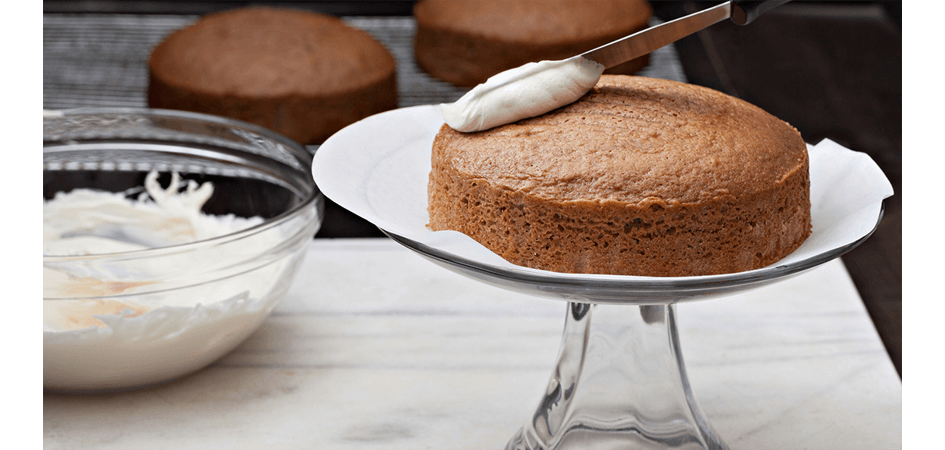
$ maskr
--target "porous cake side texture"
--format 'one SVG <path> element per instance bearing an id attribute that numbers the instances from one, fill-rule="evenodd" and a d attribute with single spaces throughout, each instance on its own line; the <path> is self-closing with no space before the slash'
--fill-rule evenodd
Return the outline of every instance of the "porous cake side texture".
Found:
<path id="1" fill-rule="evenodd" d="M 755 106 L 707 88 L 658 79 L 605 75 L 593 90 L 577 102 L 538 117 L 478 133 L 460 133 L 444 125 L 434 141 L 429 186 L 430 228 L 463 232 L 514 264 L 559 272 L 662 276 L 688 276 L 738 272 L 770 265 L 796 249 L 811 234 L 808 159 L 805 142 L 793 127 Z"/>
<path id="2" fill-rule="evenodd" d="M 413 7 L 417 30 L 414 42 L 414 54 L 418 66 L 435 78 L 460 86 L 473 86 L 485 82 L 491 75 L 532 62 L 566 59 L 646 28 L 652 13 L 651 5 L 642 0 L 422 0 Z M 644 56 L 609 69 L 607 73 L 630 74 L 642 69 L 648 63 L 648 57 Z"/>
<path id="3" fill-rule="evenodd" d="M 336 17 L 291 9 L 251 7 L 206 15 L 192 25 L 171 34 L 154 49 L 149 60 L 150 81 L 148 95 L 149 107 L 193 111 L 229 117 L 257 124 L 285 135 L 302 144 L 320 143 L 336 131 L 367 116 L 397 107 L 396 64 L 390 52 L 367 33 L 349 26 Z"/>

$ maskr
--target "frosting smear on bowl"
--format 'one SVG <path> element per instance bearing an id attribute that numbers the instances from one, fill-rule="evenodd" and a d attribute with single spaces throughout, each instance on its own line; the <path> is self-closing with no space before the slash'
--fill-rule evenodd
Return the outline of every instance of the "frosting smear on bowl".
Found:
<path id="1" fill-rule="evenodd" d="M 66 264 L 44 261 L 43 276 L 44 386 L 48 389 L 83 390 L 118 389 L 163 381 L 203 367 L 234 348 L 260 325 L 285 289 L 282 277 L 291 260 L 276 261 L 233 277 L 169 290 L 153 289 L 170 262 L 142 256 L 142 250 L 185 244 L 230 234 L 263 223 L 262 217 L 213 216 L 201 213 L 201 208 L 214 192 L 211 183 L 182 182 L 175 172 L 168 188 L 161 188 L 156 171 L 147 175 L 143 191 L 136 200 L 127 198 L 127 194 L 81 189 L 59 194 L 44 203 L 44 257 L 62 260 L 91 257 Z M 259 232 L 225 254 L 194 252 L 187 264 L 197 268 L 225 261 L 241 262 L 254 247 L 270 248 L 280 237 Z M 110 263 L 96 262 L 96 256 L 108 254 Z"/>
<path id="2" fill-rule="evenodd" d="M 481 131 L 543 114 L 557 108 L 574 102 L 588 92 L 597 82 L 605 69 L 603 65 L 580 56 L 576 56 L 564 60 L 530 63 L 495 75 L 482 84 L 475 87 L 454 103 L 439 105 L 444 119 L 451 128 L 463 132 Z"/>
<path id="3" fill-rule="evenodd" d="M 179 192 L 180 176 L 175 172 L 168 187 L 163 189 L 158 182 L 158 173 L 152 171 L 145 177 L 145 190 L 137 200 L 128 199 L 125 194 L 86 189 L 58 193 L 52 200 L 44 202 L 43 213 L 43 255 L 86 255 L 125 252 L 188 243 L 223 235 L 235 231 L 232 221 L 227 223 L 201 213 L 201 208 L 213 193 L 212 183 L 199 184 L 188 179 L 183 192 Z"/>

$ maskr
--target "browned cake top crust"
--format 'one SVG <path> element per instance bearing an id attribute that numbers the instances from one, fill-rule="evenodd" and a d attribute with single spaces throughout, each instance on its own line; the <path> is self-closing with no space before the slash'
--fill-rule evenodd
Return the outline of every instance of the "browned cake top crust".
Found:
<path id="1" fill-rule="evenodd" d="M 645 27 L 652 12 L 648 3 L 642 0 L 468 0 L 464 1 L 446 0 L 423 0 L 415 6 L 414 15 L 419 24 L 433 28 L 444 28 L 492 39 L 530 44 L 553 44 L 566 43 L 575 40 L 592 40 L 596 37 L 610 36 L 628 29 L 637 29 Z"/>
<path id="2" fill-rule="evenodd" d="M 155 48 L 149 60 L 149 67 L 153 75 L 168 83 L 209 94 L 269 98 L 297 95 L 331 95 L 361 88 L 391 76 L 395 70 L 395 62 L 391 54 L 367 33 L 349 26 L 334 17 L 301 11 L 272 8 L 253 7 L 206 15 L 193 25 L 177 31 Z"/>
<path id="3" fill-rule="evenodd" d="M 690 204 L 723 197 L 748 197 L 765 191 L 806 167 L 807 154 L 805 142 L 793 127 L 753 105 L 707 88 L 653 78 L 604 75 L 596 87 L 580 101 L 541 116 L 478 133 L 462 134 L 444 126 L 433 145 L 447 153 L 457 171 L 507 189 L 554 201 L 582 200 L 597 201 L 613 200 L 641 206 L 656 204 L 663 206 Z"/>

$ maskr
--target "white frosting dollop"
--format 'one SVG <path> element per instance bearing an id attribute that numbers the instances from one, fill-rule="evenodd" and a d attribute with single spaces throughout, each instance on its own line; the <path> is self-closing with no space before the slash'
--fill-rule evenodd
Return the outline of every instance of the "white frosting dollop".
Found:
<path id="1" fill-rule="evenodd" d="M 170 185 L 165 189 L 159 184 L 157 172 L 150 172 L 145 179 L 145 192 L 135 200 L 126 197 L 126 193 L 81 189 L 60 193 L 43 204 L 43 254 L 53 256 L 96 255 L 144 250 L 194 242 L 225 235 L 262 223 L 262 217 L 243 218 L 232 215 L 219 216 L 203 214 L 201 210 L 213 193 L 213 185 L 208 182 L 199 185 L 192 179 L 183 184 L 178 173 L 172 173 Z M 148 286 L 154 282 L 154 273 L 162 273 L 165 269 L 161 262 L 145 259 L 136 264 L 132 258 L 120 265 L 84 263 L 77 261 L 67 265 L 43 264 L 43 295 L 49 298 L 91 298 L 124 295 L 129 298 L 140 288 Z M 77 317 L 84 312 L 76 306 L 81 302 L 71 301 L 44 301 L 44 331 L 56 331 L 86 327 L 93 316 L 116 306 L 110 314 L 118 314 L 125 305 L 121 302 L 96 300 L 87 303 L 93 308 L 84 313 L 89 317 Z M 212 298 L 204 299 L 183 298 L 179 293 L 153 302 L 160 304 L 194 305 L 198 302 L 212 303 Z M 69 311 L 69 320 L 49 320 L 52 310 Z M 200 265 L 201 253 L 193 253 L 193 264 Z M 132 308 L 141 311 L 151 309 Z"/>
<path id="2" fill-rule="evenodd" d="M 234 231 L 228 226 L 201 213 L 201 208 L 214 192 L 211 182 L 198 186 L 193 180 L 181 183 L 179 174 L 173 172 L 170 185 L 165 189 L 158 183 L 158 172 L 150 172 L 145 179 L 145 194 L 137 201 L 126 198 L 124 193 L 114 193 L 84 189 L 58 193 L 54 199 L 45 202 L 43 207 L 44 255 L 86 255 L 138 250 L 187 243 L 223 235 Z M 185 188 L 183 192 L 178 192 L 181 185 Z M 149 196 L 152 201 L 146 201 Z"/>
<path id="3" fill-rule="evenodd" d="M 540 115 L 575 101 L 585 94 L 596 84 L 604 70 L 604 65 L 576 55 L 565 60 L 530 63 L 495 75 L 471 90 L 454 103 L 440 105 L 442 114 L 447 124 L 457 131 L 466 132 L 482 131 L 523 119 Z"/>
<path id="4" fill-rule="evenodd" d="M 137 257 L 120 258 L 120 263 L 72 261 L 68 264 L 43 263 L 43 355 L 44 389 L 83 390 L 117 389 L 159 382 L 199 369 L 231 350 L 259 326 L 285 290 L 286 275 L 297 259 L 286 257 L 231 277 L 171 290 L 148 290 L 175 260 Z M 213 192 L 211 183 L 182 182 L 177 172 L 166 189 L 160 185 L 156 171 L 146 177 L 144 191 L 136 200 L 126 197 L 136 190 L 117 193 L 80 189 L 60 194 L 44 203 L 44 256 L 95 255 L 177 245 L 225 235 L 263 223 L 264 218 L 208 215 L 200 211 Z M 262 249 L 273 248 L 284 239 L 277 233 L 259 233 L 215 252 L 191 252 L 191 263 L 196 267 L 214 264 L 222 257 L 236 264 Z"/>

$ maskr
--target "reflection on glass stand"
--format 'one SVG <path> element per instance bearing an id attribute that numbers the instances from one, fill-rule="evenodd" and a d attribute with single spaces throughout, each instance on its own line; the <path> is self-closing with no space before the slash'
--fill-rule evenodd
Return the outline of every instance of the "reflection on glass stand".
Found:
<path id="1" fill-rule="evenodd" d="M 571 302 L 569 306 L 564 335 L 555 370 L 535 414 L 509 442 L 507 449 L 612 449 L 722 449 L 726 448 L 702 414 L 690 390 L 678 343 L 673 305 L 600 305 Z"/>
<path id="2" fill-rule="evenodd" d="M 721 296 L 762 286 L 808 270 L 842 255 L 868 238 L 869 234 L 854 242 L 800 262 L 736 274 L 688 278 L 570 277 L 548 272 L 518 272 L 478 263 L 385 231 L 395 241 L 446 268 L 494 286 L 529 294 L 568 300 L 569 305 L 562 342 L 553 374 L 534 414 L 508 443 L 506 450 L 625 449 L 727 449 L 702 413 L 691 391 L 680 350 L 675 315 L 675 303 Z"/>

